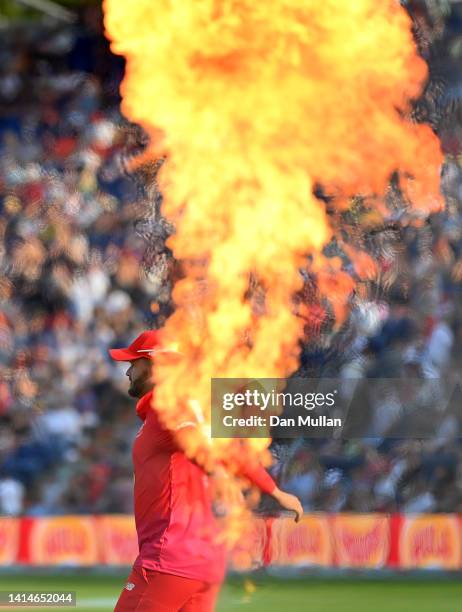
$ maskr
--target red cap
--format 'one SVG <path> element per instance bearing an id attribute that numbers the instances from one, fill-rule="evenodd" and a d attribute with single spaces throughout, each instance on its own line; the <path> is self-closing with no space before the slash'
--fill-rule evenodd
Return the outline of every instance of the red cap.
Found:
<path id="1" fill-rule="evenodd" d="M 162 347 L 160 343 L 159 332 L 154 330 L 143 331 L 127 348 L 122 348 L 110 349 L 109 353 L 112 358 L 117 361 L 131 361 L 142 358 L 151 358 L 160 353 L 172 353 L 179 354 L 179 351 L 172 347 Z"/>

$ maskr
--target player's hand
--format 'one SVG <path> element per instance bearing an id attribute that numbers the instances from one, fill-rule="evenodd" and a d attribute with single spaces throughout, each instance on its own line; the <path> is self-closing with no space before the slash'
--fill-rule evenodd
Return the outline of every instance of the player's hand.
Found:
<path id="1" fill-rule="evenodd" d="M 272 495 L 281 506 L 283 509 L 296 513 L 294 519 L 296 523 L 300 520 L 304 513 L 302 505 L 299 499 L 294 495 L 285 492 L 278 488 L 276 488 Z"/>

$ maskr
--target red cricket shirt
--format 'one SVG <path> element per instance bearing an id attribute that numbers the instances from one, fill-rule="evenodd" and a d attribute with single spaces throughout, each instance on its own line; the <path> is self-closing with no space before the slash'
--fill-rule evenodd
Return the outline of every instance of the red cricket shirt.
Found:
<path id="1" fill-rule="evenodd" d="M 133 444 L 133 458 L 135 479 L 134 490 L 134 508 L 139 547 L 139 554 L 135 562 L 135 566 L 211 583 L 222 582 L 226 568 L 226 552 L 224 547 L 216 544 L 215 539 L 218 532 L 218 525 L 212 510 L 212 499 L 207 475 L 200 468 L 188 459 L 175 443 L 173 435 L 161 425 L 155 412 L 151 408 L 152 391 L 141 398 L 137 405 L 137 412 L 143 422 Z M 260 470 L 246 471 L 245 475 L 264 491 L 270 493 L 275 487 L 275 483 L 262 467 Z"/>

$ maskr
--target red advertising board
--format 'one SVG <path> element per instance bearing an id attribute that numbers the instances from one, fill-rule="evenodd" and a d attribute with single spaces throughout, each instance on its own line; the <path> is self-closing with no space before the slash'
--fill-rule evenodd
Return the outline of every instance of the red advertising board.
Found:
<path id="1" fill-rule="evenodd" d="M 462 569 L 462 518 L 458 515 L 424 515 L 336 514 L 315 513 L 305 515 L 298 524 L 290 518 L 247 518 L 244 530 L 229 555 L 230 567 L 239 570 L 247 570 L 264 565 L 291 566 L 307 566 L 378 569 L 385 567 L 408 569 L 416 568 L 449 570 Z M 39 565 L 64 565 L 87 566 L 96 564 L 117 565 L 131 565 L 137 556 L 138 550 L 133 517 L 126 515 L 106 515 L 102 516 L 71 516 L 15 519 L 6 517 L 0 518 L 0 565 L 7 566 L 16 563 Z"/>
<path id="2" fill-rule="evenodd" d="M 399 526 L 396 535 L 398 542 L 398 566 L 405 569 L 414 568 L 433 568 L 450 570 L 461 568 L 461 535 L 460 522 L 457 515 L 403 515 L 397 523 Z"/>
<path id="3" fill-rule="evenodd" d="M 326 515 L 311 514 L 305 516 L 297 523 L 290 519 L 286 518 L 277 519 L 272 523 L 269 547 L 270 551 L 268 562 L 276 565 L 299 566 L 330 566 L 333 561 L 333 549 L 329 521 Z"/>
<path id="4" fill-rule="evenodd" d="M 27 546 L 22 548 L 27 551 L 26 558 L 22 561 L 36 565 L 68 565 L 83 566 L 94 565 L 100 561 L 98 554 L 97 533 L 95 529 L 95 521 L 94 517 L 72 516 L 62 516 L 32 519 L 28 519 L 29 528 L 22 533 L 27 535 Z"/>
<path id="5" fill-rule="evenodd" d="M 138 545 L 134 520 L 133 516 L 127 515 L 108 515 L 95 518 L 98 537 L 98 541 L 100 548 L 100 559 L 104 564 L 115 565 L 128 565 L 132 564 L 138 554 Z"/>
<path id="6" fill-rule="evenodd" d="M 390 547 L 390 526 L 389 517 L 385 515 L 375 514 L 360 515 L 340 514 L 332 517 L 332 527 L 335 552 L 336 566 L 352 568 L 380 568 L 386 565 L 389 557 Z"/>
<path id="7" fill-rule="evenodd" d="M 0 517 L 0 566 L 9 565 L 16 562 L 18 556 L 19 550 L 20 524 L 20 520 L 15 518 L 5 517 Z"/>

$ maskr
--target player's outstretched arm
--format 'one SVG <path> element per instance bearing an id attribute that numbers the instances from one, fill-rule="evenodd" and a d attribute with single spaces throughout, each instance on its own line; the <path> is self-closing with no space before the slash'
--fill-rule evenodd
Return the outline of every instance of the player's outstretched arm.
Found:
<path id="1" fill-rule="evenodd" d="M 194 424 L 188 423 L 174 431 L 176 440 L 180 448 L 189 450 L 190 460 L 195 463 L 205 471 L 211 479 L 216 498 L 220 500 L 224 505 L 231 505 L 242 502 L 242 493 L 236 482 L 229 475 L 224 466 L 215 466 L 209 469 L 207 448 L 199 449 L 198 437 L 194 435 L 195 429 Z M 238 471 L 238 475 L 245 477 L 262 492 L 271 495 L 280 505 L 284 509 L 296 513 L 294 518 L 297 523 L 303 515 L 303 507 L 297 497 L 278 488 L 276 484 L 269 474 L 260 464 L 254 467 L 242 466 Z"/>

